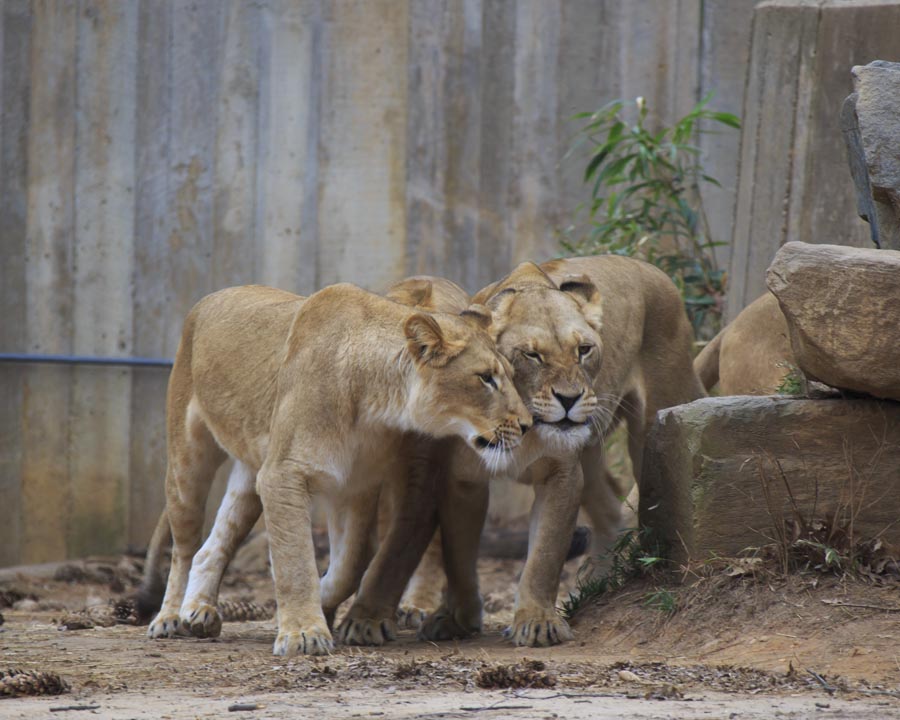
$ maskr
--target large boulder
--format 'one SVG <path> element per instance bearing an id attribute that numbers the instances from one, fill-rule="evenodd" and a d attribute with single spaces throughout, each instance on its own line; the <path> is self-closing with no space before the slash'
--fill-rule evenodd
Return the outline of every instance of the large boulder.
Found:
<path id="1" fill-rule="evenodd" d="M 777 297 L 788 324 L 792 346 L 798 367 L 810 378 L 838 388 L 865 393 L 878 397 L 900 400 L 900 252 L 888 250 L 871 250 L 832 245 L 812 245 L 790 241 L 779 250 L 767 272 L 769 290 Z"/>
<path id="2" fill-rule="evenodd" d="M 639 513 L 641 524 L 655 530 L 676 560 L 704 559 L 714 554 L 731 558 L 748 548 L 764 546 L 777 538 L 785 520 L 802 518 L 808 522 L 826 519 L 853 532 L 856 539 L 864 542 L 877 536 L 893 544 L 900 544 L 898 469 L 900 465 L 900 403 L 863 399 L 834 399 L 820 400 L 736 396 L 703 399 L 661 411 L 648 437 L 641 484 Z"/>
<path id="3" fill-rule="evenodd" d="M 878 60 L 863 66 L 855 66 L 852 70 L 855 92 L 846 99 L 841 112 L 841 128 L 847 144 L 851 172 L 857 191 L 857 206 L 859 215 L 869 222 L 871 237 L 876 247 L 900 250 L 900 64 Z"/>

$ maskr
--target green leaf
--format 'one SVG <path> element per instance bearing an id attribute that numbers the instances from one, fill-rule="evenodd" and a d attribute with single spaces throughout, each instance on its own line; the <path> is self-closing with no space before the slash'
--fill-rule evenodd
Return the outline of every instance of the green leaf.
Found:
<path id="1" fill-rule="evenodd" d="M 736 129 L 740 129 L 741 125 L 740 120 L 733 114 L 721 112 L 715 112 L 709 114 L 709 118 Z"/>

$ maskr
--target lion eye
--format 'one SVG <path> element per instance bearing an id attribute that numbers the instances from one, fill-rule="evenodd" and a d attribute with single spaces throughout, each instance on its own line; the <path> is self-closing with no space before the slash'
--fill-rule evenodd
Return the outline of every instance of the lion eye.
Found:
<path id="1" fill-rule="evenodd" d="M 531 360 L 540 364 L 542 363 L 542 358 L 540 354 L 536 352 L 528 351 L 522 351 L 523 355 L 530 360 Z"/>
<path id="2" fill-rule="evenodd" d="M 583 359 L 590 355 L 594 348 L 594 345 L 585 344 L 578 347 L 578 352 L 579 360 Z"/>
<path id="3" fill-rule="evenodd" d="M 484 385 L 494 390 L 498 389 L 496 382 L 492 374 L 490 372 L 486 373 L 478 374 L 479 378 Z"/>

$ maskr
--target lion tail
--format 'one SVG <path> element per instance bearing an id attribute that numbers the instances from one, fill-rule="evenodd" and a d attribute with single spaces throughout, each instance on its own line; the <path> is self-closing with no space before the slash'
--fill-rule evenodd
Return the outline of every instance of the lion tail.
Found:
<path id="1" fill-rule="evenodd" d="M 724 330 L 716 335 L 701 351 L 694 360 L 693 365 L 694 370 L 708 393 L 719 381 L 719 365 L 720 351 Z"/>
<path id="2" fill-rule="evenodd" d="M 140 623 L 147 624 L 161 607 L 165 591 L 165 580 L 162 567 L 162 556 L 171 543 L 171 532 L 167 514 L 164 509 L 161 514 L 147 550 L 142 581 L 135 597 L 136 614 Z"/>

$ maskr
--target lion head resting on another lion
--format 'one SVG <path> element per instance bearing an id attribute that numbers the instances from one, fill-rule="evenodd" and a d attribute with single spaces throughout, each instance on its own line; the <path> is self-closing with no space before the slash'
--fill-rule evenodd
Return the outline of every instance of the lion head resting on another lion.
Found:
<path id="1" fill-rule="evenodd" d="M 550 645 L 571 637 L 571 631 L 555 609 L 560 573 L 572 533 L 579 504 L 583 504 L 596 528 L 593 553 L 603 552 L 620 505 L 612 493 L 605 464 L 602 439 L 620 419 L 627 423 L 632 464 L 639 479 L 645 434 L 658 410 L 703 396 L 703 389 L 691 367 L 692 332 L 677 289 L 663 272 L 641 261 L 613 256 L 551 261 L 540 266 L 525 262 L 504 279 L 480 291 L 473 300 L 489 307 L 493 313 L 492 337 L 515 371 L 515 384 L 536 423 L 514 454 L 508 476 L 532 483 L 535 493 L 528 557 L 518 588 L 511 638 L 519 645 Z M 424 621 L 419 635 L 431 640 L 465 636 L 481 629 L 481 607 L 476 570 L 478 541 L 486 514 L 488 473 L 461 442 L 448 442 L 431 447 L 431 463 L 445 475 L 439 486 L 439 512 L 448 588 L 441 606 Z M 391 605 L 377 594 L 399 598 L 396 588 L 388 590 L 368 573 L 348 617 L 374 613 L 370 623 L 377 625 L 377 613 L 389 614 Z M 394 548 L 395 558 L 416 550 L 408 543 Z"/>

